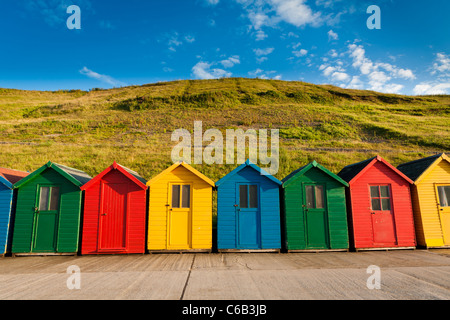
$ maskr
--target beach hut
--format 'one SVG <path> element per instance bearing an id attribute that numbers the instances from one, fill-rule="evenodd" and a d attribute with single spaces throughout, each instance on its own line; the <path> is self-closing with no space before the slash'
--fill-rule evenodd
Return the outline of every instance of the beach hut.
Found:
<path id="1" fill-rule="evenodd" d="M 13 255 L 51 255 L 76 254 L 78 250 L 82 196 L 81 186 L 91 180 L 90 176 L 84 172 L 55 163 L 49 162 L 43 166 L 15 184 L 14 186 L 18 191 L 12 250 Z"/>
<path id="2" fill-rule="evenodd" d="M 216 183 L 217 191 L 217 245 L 219 251 L 251 251 L 256 250 L 277 251 L 281 250 L 280 193 L 281 182 L 256 165 L 247 160 L 246 162 L 225 176 Z"/>
<path id="3" fill-rule="evenodd" d="M 16 201 L 15 193 L 13 189 L 13 184 L 17 182 L 29 174 L 28 173 L 4 168 L 0 168 L 0 256 L 4 256 L 5 254 L 10 252 L 15 212 L 15 199 Z"/>
<path id="4" fill-rule="evenodd" d="M 403 164 L 397 168 L 415 182 L 412 188 L 412 193 L 413 207 L 417 239 L 418 245 L 424 247 L 450 247 L 450 158 L 444 153 Z"/>
<path id="5" fill-rule="evenodd" d="M 412 182 L 409 178 L 381 157 L 377 156 L 370 159 L 345 167 L 338 175 L 350 184 L 347 190 L 347 201 L 350 242 L 356 250 L 373 249 L 415 248 L 416 242 L 410 189 Z"/>
<path id="6" fill-rule="evenodd" d="M 150 252 L 161 251 L 189 251 L 193 252 L 202 251 L 210 252 L 212 248 L 212 194 L 214 186 L 214 182 L 186 163 L 182 162 L 172 165 L 147 183 L 149 187 L 148 239 L 147 247 Z"/>
<path id="7" fill-rule="evenodd" d="M 81 250 L 81 254 L 122 254 L 145 253 L 145 239 L 147 192 L 146 180 L 135 172 L 114 162 L 113 164 L 87 183 L 80 189 L 84 191 L 84 205 Z"/>
<path id="8" fill-rule="evenodd" d="M 349 246 L 345 191 L 348 183 L 315 161 L 293 172 L 283 179 L 282 196 L 284 224 L 284 239 L 287 250 L 291 252 L 300 251 L 320 251 L 324 250 L 343 251 L 348 251 Z"/>

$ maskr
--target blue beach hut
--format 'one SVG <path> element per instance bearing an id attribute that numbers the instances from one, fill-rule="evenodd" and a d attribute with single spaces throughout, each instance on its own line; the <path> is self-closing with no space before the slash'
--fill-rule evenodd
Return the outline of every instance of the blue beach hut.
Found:
<path id="1" fill-rule="evenodd" d="M 0 257 L 3 257 L 6 253 L 10 252 L 12 235 L 12 230 L 14 219 L 15 204 L 14 189 L 13 184 L 29 174 L 28 173 L 9 169 L 0 168 Z"/>
<path id="2" fill-rule="evenodd" d="M 277 251 L 281 249 L 280 190 L 282 182 L 272 176 L 256 165 L 247 160 L 246 162 L 225 176 L 216 183 L 217 193 L 217 246 L 219 251 Z"/>

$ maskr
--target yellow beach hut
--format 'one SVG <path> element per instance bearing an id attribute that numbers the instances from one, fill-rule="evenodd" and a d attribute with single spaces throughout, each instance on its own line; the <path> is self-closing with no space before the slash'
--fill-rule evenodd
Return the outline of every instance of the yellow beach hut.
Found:
<path id="1" fill-rule="evenodd" d="M 417 241 L 418 245 L 429 248 L 434 247 L 450 247 L 450 158 L 444 154 L 437 155 L 402 164 L 397 168 L 414 181 L 412 188 L 412 198 Z"/>
<path id="2" fill-rule="evenodd" d="M 147 246 L 149 252 L 162 251 L 212 251 L 212 194 L 215 183 L 186 163 L 182 162 L 173 165 L 148 182 L 149 190 L 148 239 Z"/>

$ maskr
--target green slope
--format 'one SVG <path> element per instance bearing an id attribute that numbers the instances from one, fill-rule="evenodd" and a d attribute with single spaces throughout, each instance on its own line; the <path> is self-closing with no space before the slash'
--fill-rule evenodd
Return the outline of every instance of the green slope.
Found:
<path id="1" fill-rule="evenodd" d="M 81 169 L 95 176 L 115 160 L 133 169 L 149 179 L 170 165 L 171 150 L 176 143 L 171 142 L 171 133 L 180 127 L 193 131 L 194 121 L 203 121 L 203 129 L 216 128 L 224 131 L 228 129 L 280 129 L 280 169 L 276 177 L 281 179 L 295 169 L 315 159 L 335 173 L 344 166 L 379 154 L 395 165 L 431 154 L 450 150 L 450 96 L 432 96 L 414 97 L 355 90 L 348 90 L 326 85 L 316 85 L 300 82 L 236 78 L 215 80 L 186 80 L 106 90 L 42 92 L 0 89 L 0 166 L 32 171 L 50 160 Z M 237 165 L 194 166 L 214 180 L 218 180 Z"/>

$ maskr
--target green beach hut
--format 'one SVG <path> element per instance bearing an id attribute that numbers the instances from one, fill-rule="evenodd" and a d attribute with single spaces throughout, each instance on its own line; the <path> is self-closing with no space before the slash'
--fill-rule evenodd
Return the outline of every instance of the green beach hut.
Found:
<path id="1" fill-rule="evenodd" d="M 81 186 L 91 180 L 90 176 L 81 171 L 54 163 L 48 163 L 18 182 L 13 186 L 18 190 L 15 223 L 12 248 L 13 255 L 31 255 L 76 254 L 78 250 L 82 197 Z"/>
<path id="2" fill-rule="evenodd" d="M 284 231 L 284 240 L 286 248 L 289 252 L 330 250 L 339 251 L 348 251 L 349 245 L 345 190 L 349 184 L 315 161 L 289 174 L 282 182 L 282 204 Z"/>

